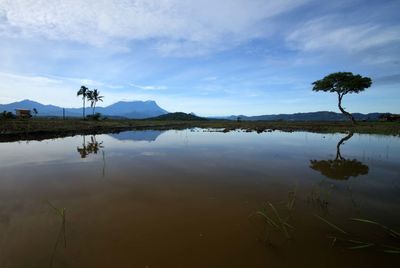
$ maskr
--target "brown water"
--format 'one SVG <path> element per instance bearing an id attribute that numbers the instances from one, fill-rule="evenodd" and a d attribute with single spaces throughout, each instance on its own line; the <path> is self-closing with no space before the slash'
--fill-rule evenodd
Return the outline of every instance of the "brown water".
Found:
<path id="1" fill-rule="evenodd" d="M 383 252 L 400 248 L 399 238 L 390 237 L 391 231 L 377 225 L 349 220 L 353 218 L 370 219 L 400 232 L 400 137 L 365 135 L 354 135 L 339 143 L 347 135 L 339 134 L 285 133 L 277 132 L 259 134 L 239 132 L 221 133 L 196 129 L 180 131 L 148 131 L 84 137 L 80 136 L 44 141 L 0 143 L 0 267 L 394 267 L 400 264 L 400 254 Z M 256 212 L 263 210 L 272 223 Z M 328 221 L 343 230 L 345 234 L 324 221 Z M 358 244 L 347 240 L 355 240 L 363 242 Z M 333 237 L 338 238 L 333 246 Z M 366 248 L 348 249 L 361 246 Z"/>

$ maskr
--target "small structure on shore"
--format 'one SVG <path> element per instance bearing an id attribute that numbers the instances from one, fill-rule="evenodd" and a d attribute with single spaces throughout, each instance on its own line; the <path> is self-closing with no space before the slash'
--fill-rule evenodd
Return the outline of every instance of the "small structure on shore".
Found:
<path id="1" fill-rule="evenodd" d="M 380 121 L 395 122 L 400 122 L 400 115 L 394 114 L 384 114 L 379 117 Z"/>
<path id="2" fill-rule="evenodd" d="M 17 118 L 28 118 L 32 117 L 31 112 L 31 110 L 27 109 L 15 109 Z"/>

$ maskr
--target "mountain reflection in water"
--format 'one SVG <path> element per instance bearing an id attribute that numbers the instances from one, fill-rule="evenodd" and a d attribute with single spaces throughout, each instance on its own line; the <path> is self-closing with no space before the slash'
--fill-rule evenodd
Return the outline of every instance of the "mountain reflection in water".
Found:
<path id="1" fill-rule="evenodd" d="M 110 136 L 118 140 L 123 141 L 128 141 L 126 140 L 133 141 L 146 141 L 151 142 L 156 141 L 156 140 L 161 134 L 165 132 L 166 131 L 154 130 L 146 130 L 142 131 L 127 131 L 115 134 L 107 134 Z"/>

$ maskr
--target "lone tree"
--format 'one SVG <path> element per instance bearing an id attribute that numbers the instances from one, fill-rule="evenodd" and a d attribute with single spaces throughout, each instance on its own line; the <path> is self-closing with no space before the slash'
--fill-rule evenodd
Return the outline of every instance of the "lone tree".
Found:
<path id="1" fill-rule="evenodd" d="M 355 75 L 350 72 L 336 72 L 338 73 L 333 73 L 326 76 L 322 79 L 316 81 L 312 83 L 313 87 L 313 91 L 336 92 L 338 95 L 338 106 L 339 110 L 351 120 L 354 125 L 356 122 L 352 114 L 344 110 L 342 106 L 342 102 L 343 96 L 349 93 L 358 93 L 363 91 L 371 86 L 372 80 L 368 77 L 363 77 L 360 75 Z"/>
<path id="2" fill-rule="evenodd" d="M 83 119 L 85 119 L 85 103 L 86 99 L 88 96 L 90 92 L 90 91 L 87 87 L 82 85 L 78 91 L 77 94 L 77 96 L 82 96 L 83 104 Z"/>

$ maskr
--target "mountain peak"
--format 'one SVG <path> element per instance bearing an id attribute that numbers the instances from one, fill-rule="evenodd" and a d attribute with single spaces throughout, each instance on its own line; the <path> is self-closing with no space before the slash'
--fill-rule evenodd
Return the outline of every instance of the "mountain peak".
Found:
<path id="1" fill-rule="evenodd" d="M 131 104 L 144 103 L 155 104 L 157 103 L 153 100 L 139 101 L 141 100 L 121 100 L 123 101 L 119 101 L 113 104 L 110 105 L 123 104 Z"/>
<path id="2" fill-rule="evenodd" d="M 27 99 L 23 99 L 25 100 L 22 100 L 18 102 L 15 103 L 28 103 L 41 104 L 39 103 L 38 102 Z"/>

